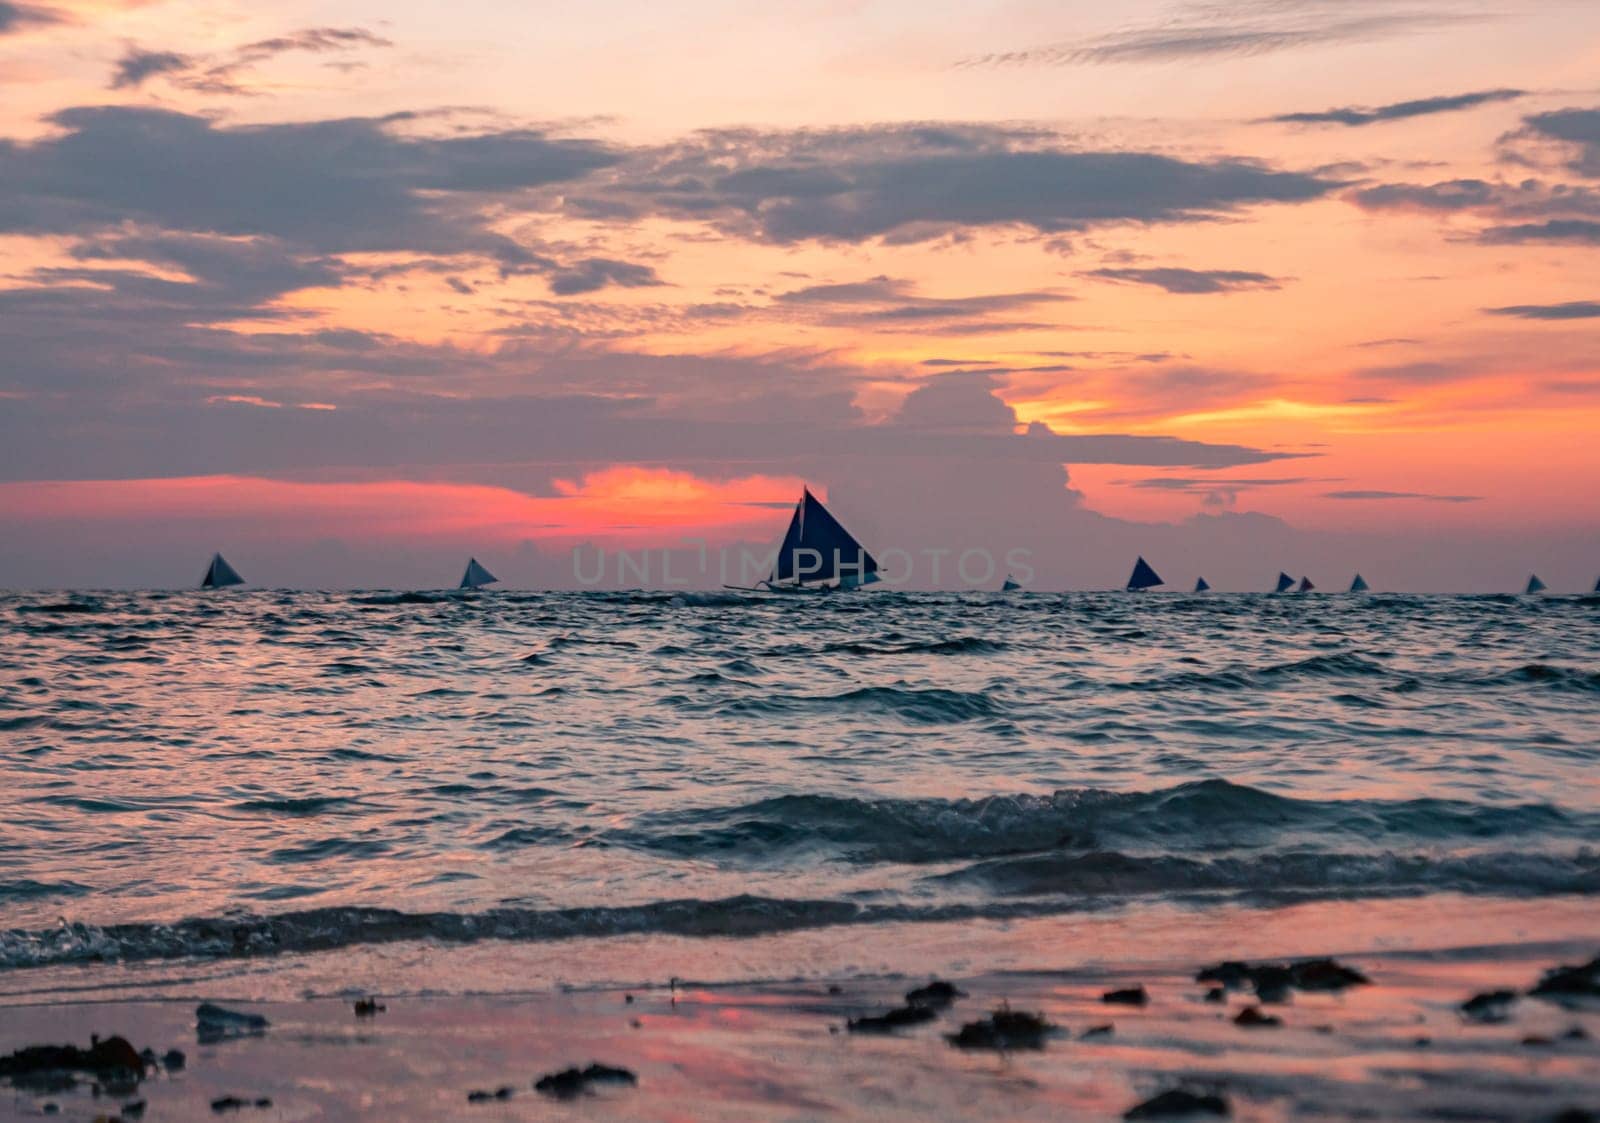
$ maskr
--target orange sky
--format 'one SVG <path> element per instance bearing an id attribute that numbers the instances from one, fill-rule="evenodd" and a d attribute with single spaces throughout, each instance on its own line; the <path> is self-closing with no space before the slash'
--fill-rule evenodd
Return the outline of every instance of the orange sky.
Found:
<path id="1" fill-rule="evenodd" d="M 554 10 L 475 0 L 442 9 L 420 4 L 59 0 L 0 9 L 0 317 L 3 504 L 10 517 L 93 528 L 137 516 L 204 519 L 233 504 L 304 537 L 403 524 L 412 534 L 517 540 L 673 530 L 771 536 L 782 502 L 806 479 L 846 497 L 852 483 L 830 448 L 869 427 L 910 425 L 909 395 L 932 380 L 963 378 L 1008 406 L 985 423 L 1071 437 L 1167 437 L 1249 453 L 1149 457 L 1131 442 L 1102 463 L 1061 455 L 1082 507 L 1132 522 L 1180 522 L 1198 513 L 1264 512 L 1308 533 L 1590 535 L 1600 504 L 1574 481 L 1600 479 L 1596 256 L 1600 249 L 1600 8 L 1548 0 L 1502 9 L 1472 0 L 1369 2 L 1139 0 L 1119 7 L 998 0 L 934 13 L 908 2 L 821 4 L 769 11 L 723 2 Z M 905 449 L 953 459 L 961 406 Z"/>

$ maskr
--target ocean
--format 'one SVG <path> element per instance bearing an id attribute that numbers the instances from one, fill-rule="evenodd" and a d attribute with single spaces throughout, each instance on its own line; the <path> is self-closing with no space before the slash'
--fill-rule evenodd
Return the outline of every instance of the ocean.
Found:
<path id="1" fill-rule="evenodd" d="M 304 952 L 336 965 L 394 943 L 529 945 L 558 942 L 578 975 L 585 944 L 619 936 L 741 939 L 816 930 L 808 955 L 888 925 L 960 926 L 1054 916 L 1188 916 L 1325 899 L 1572 898 L 1599 890 L 1600 599 L 1552 597 L 868 593 L 810 599 L 737 594 L 251 592 L 7 594 L 0 601 L 0 987 L 46 968 L 92 968 L 91 983 L 138 988 L 159 963 L 245 965 L 259 978 Z M 817 964 L 783 962 L 781 950 L 748 961 L 720 952 L 695 966 L 783 978 Z"/>

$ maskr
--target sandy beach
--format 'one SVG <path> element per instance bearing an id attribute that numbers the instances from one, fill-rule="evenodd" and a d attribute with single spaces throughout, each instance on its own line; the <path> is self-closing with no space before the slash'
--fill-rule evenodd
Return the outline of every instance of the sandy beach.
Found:
<path id="1" fill-rule="evenodd" d="M 607 984 L 634 962 L 686 962 L 706 978 L 730 940 L 613 941 L 576 948 L 487 943 L 463 946 L 393 945 L 347 972 L 352 986 L 315 995 L 331 965 L 317 955 L 186 969 L 79 968 L 11 979 L 0 1020 L 0 1055 L 32 1043 L 80 1044 L 116 1033 L 160 1056 L 175 1048 L 186 1054 L 181 1071 L 155 1065 L 136 1089 L 95 1097 L 89 1077 L 69 1091 L 5 1089 L 2 1118 L 139 1118 L 181 1121 L 233 1116 L 249 1120 L 615 1118 L 668 1120 L 941 1119 L 1112 1119 L 1173 1088 L 1218 1097 L 1235 1119 L 1576 1119 L 1600 1105 L 1600 1008 L 1521 996 L 1477 1019 L 1461 1011 L 1474 994 L 1506 987 L 1524 996 L 1552 966 L 1587 962 L 1600 948 L 1582 936 L 1591 917 L 1580 900 L 1526 906 L 1511 902 L 1326 903 L 1221 917 L 1198 914 L 1183 958 L 1149 958 L 1150 947 L 1168 947 L 1180 915 L 1148 917 L 1148 947 L 1125 918 L 1048 919 L 1011 925 L 884 926 L 828 944 L 828 930 L 742 942 L 747 974 L 761 959 L 879 963 L 882 973 L 839 970 L 796 981 L 744 979 L 731 959 L 726 982 Z M 1324 951 L 1371 981 L 1335 990 L 1290 989 L 1275 996 L 1242 980 L 1211 1002 L 1197 972 L 1221 959 L 1290 963 Z M 948 1037 L 1002 1007 L 1041 1014 L 1054 1028 L 1034 1048 L 958 1049 Z M 886 1033 L 853 1032 L 849 1022 L 895 1009 L 934 973 L 953 981 L 965 995 L 916 1025 Z M 535 1091 L 540 1076 L 595 1063 L 628 1069 L 638 1083 L 601 1083 L 566 1099 Z M 264 1030 L 199 1041 L 195 1005 L 204 999 L 269 1020 Z M 1334 925 L 1349 925 L 1358 909 L 1371 916 L 1369 947 L 1316 945 Z M 483 979 L 496 960 L 507 986 L 502 993 L 448 993 L 453 977 Z M 1464 918 L 1470 907 L 1488 934 L 1526 933 L 1521 940 L 1484 945 Z M 543 969 L 591 979 L 516 988 Z M 1145 1003 L 1104 1001 L 1106 993 L 1143 987 Z M 385 1009 L 358 1017 L 353 1001 L 372 992 Z M 922 975 L 905 969 L 914 957 L 938 969 Z M 962 974 L 961 963 L 1013 964 Z M 1259 1011 L 1264 1024 L 1240 1024 L 1247 1008 Z M 115 1001 L 119 987 L 141 998 Z"/>

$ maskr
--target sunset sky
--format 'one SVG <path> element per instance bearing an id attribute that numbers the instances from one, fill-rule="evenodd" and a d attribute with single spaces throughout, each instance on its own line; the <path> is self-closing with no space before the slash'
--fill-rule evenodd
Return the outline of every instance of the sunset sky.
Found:
<path id="1" fill-rule="evenodd" d="M 1536 569 L 1554 587 L 1589 587 L 1600 573 L 1600 9 L 1592 0 L 1202 0 L 595 4 L 0 0 L 0 586 L 190 585 L 219 548 L 256 584 L 444 584 L 472 552 L 515 585 L 570 585 L 569 548 L 776 541 L 802 481 L 817 488 L 870 545 L 1032 550 L 1039 588 L 1112 583 L 1140 550 L 1173 580 L 1256 588 L 1282 568 L 1394 588 L 1511 589 Z"/>

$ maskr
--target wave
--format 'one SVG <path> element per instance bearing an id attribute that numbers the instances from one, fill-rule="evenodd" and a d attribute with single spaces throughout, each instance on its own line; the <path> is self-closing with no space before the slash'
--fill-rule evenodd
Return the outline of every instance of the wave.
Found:
<path id="1" fill-rule="evenodd" d="M 991 654 L 1006 650 L 1007 644 L 974 636 L 967 636 L 947 640 L 873 644 L 854 641 L 830 643 L 822 648 L 823 652 L 870 656 L 920 654 Z"/>
<path id="2" fill-rule="evenodd" d="M 1088 788 L 1062 789 L 1050 795 L 999 795 L 978 799 L 867 799 L 821 795 L 785 795 L 741 805 L 650 814 L 605 835 L 607 842 L 681 858 L 713 857 L 757 864 L 800 848 L 828 846 L 854 862 L 927 863 L 1062 849 L 1149 848 L 1170 852 L 1304 844 L 1317 839 L 1383 845 L 1492 840 L 1520 836 L 1590 838 L 1600 834 L 1600 816 L 1571 814 L 1548 804 L 1497 805 L 1428 798 L 1399 801 L 1298 799 L 1214 778 L 1141 793 Z"/>
<path id="3" fill-rule="evenodd" d="M 445 603 L 458 599 L 446 593 L 401 592 L 390 594 L 377 594 L 353 597 L 352 603 L 365 606 L 423 605 Z"/>
<path id="4" fill-rule="evenodd" d="M 26 901 L 54 897 L 78 897 L 92 892 L 88 887 L 74 882 L 47 883 L 29 879 L 0 881 L 0 902 L 13 901 Z"/>
<path id="5" fill-rule="evenodd" d="M 1441 856 L 1411 853 L 1329 853 L 1312 851 L 1201 859 L 1170 855 L 1147 857 L 1100 851 L 1084 854 L 1052 854 L 993 860 L 929 879 L 941 884 L 976 885 L 1007 897 L 1049 894 L 1133 894 L 1232 891 L 1271 896 L 1315 894 L 1366 896 L 1399 890 L 1526 895 L 1600 892 L 1600 853 L 1582 849 L 1574 854 L 1502 852 Z"/>
<path id="6" fill-rule="evenodd" d="M 61 615 L 92 614 L 105 611 L 105 606 L 97 601 L 68 601 L 64 602 L 18 605 L 17 612 L 28 614 Z"/>
<path id="7" fill-rule="evenodd" d="M 1014 919 L 1122 907 L 1141 896 L 1200 897 L 1212 902 L 1384 897 L 1436 892 L 1505 896 L 1540 893 L 1585 894 L 1600 891 L 1600 856 L 1584 851 L 1572 856 L 1503 853 L 1436 859 L 1421 855 L 1280 855 L 1251 860 L 1142 859 L 1115 853 L 986 863 L 936 879 L 944 883 L 979 882 L 1010 899 L 971 902 L 876 904 L 834 899 L 794 899 L 746 895 L 708 900 L 689 898 L 630 905 L 542 909 L 505 907 L 476 913 L 416 912 L 355 906 L 187 919 L 176 923 L 91 925 L 65 922 L 50 929 L 0 931 L 0 970 L 67 964 L 267 956 L 421 940 L 460 944 L 492 940 L 528 942 L 649 935 L 688 937 L 751 938 L 800 930 L 852 925 Z"/>
<path id="8" fill-rule="evenodd" d="M 233 804 L 234 809 L 247 812 L 272 813 L 291 815 L 314 815 L 326 810 L 344 806 L 353 805 L 356 801 L 343 797 L 324 796 L 320 797 L 269 797 L 243 801 Z"/>
<path id="9" fill-rule="evenodd" d="M 1115 689 L 1162 694 L 1178 690 L 1239 691 L 1270 689 L 1289 681 L 1387 680 L 1388 691 L 1411 692 L 1425 685 L 1448 688 L 1537 687 L 1583 692 L 1600 691 L 1600 672 L 1537 662 L 1490 672 L 1421 675 L 1399 672 L 1371 659 L 1347 652 L 1324 654 L 1290 661 L 1254 666 L 1238 665 L 1217 670 L 1184 672 L 1111 684 Z"/>
<path id="10" fill-rule="evenodd" d="M 1525 664 L 1493 680 L 1480 680 L 1479 685 L 1518 685 L 1532 683 L 1559 690 L 1573 690 L 1581 692 L 1600 692 L 1600 672 L 1540 663 Z"/>
<path id="11" fill-rule="evenodd" d="M 920 689 L 876 686 L 859 688 L 834 695 L 803 695 L 769 694 L 753 698 L 742 698 L 719 703 L 716 708 L 726 715 L 783 714 L 816 711 L 887 713 L 917 724 L 955 723 L 1004 716 L 1000 705 L 987 691 L 970 692 L 939 688 Z"/>

